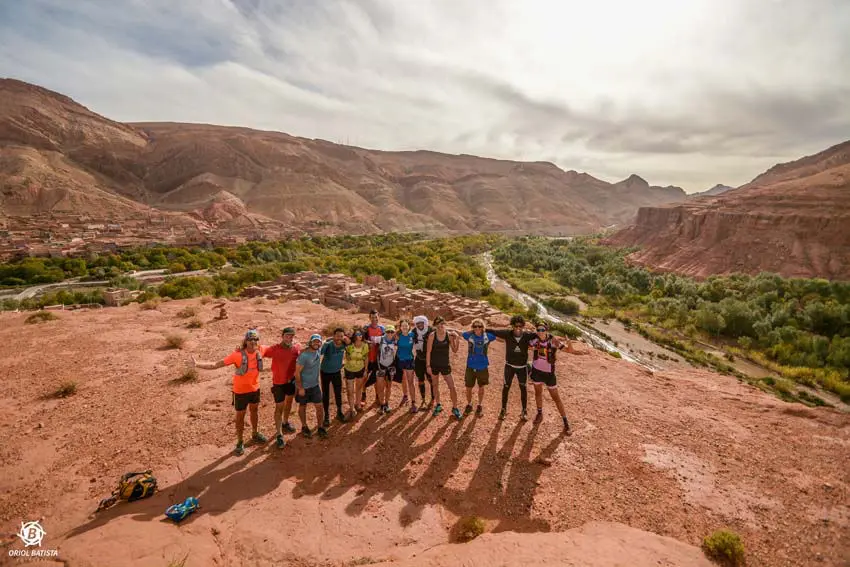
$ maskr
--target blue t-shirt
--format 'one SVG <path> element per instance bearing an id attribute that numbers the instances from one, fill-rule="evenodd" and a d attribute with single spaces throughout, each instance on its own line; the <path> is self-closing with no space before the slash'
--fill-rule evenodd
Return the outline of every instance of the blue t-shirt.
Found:
<path id="1" fill-rule="evenodd" d="M 401 361 L 408 361 L 413 359 L 413 335 L 414 331 L 411 331 L 406 334 L 399 334 L 397 339 L 398 347 L 398 359 Z"/>
<path id="2" fill-rule="evenodd" d="M 301 372 L 302 387 L 306 389 L 319 385 L 319 375 L 321 355 L 319 351 L 314 351 L 311 349 L 307 349 L 299 355 L 296 364 L 304 367 Z"/>
<path id="3" fill-rule="evenodd" d="M 496 341 L 496 336 L 488 331 L 479 336 L 470 331 L 466 331 L 462 335 L 468 346 L 467 367 L 473 370 L 482 370 L 488 368 L 489 364 L 488 354 L 489 343 Z"/>
<path id="4" fill-rule="evenodd" d="M 325 342 L 322 346 L 320 352 L 323 357 L 320 368 L 324 373 L 332 373 L 339 372 L 343 365 L 343 358 L 346 345 L 342 342 L 339 347 L 336 346 L 332 339 Z"/>

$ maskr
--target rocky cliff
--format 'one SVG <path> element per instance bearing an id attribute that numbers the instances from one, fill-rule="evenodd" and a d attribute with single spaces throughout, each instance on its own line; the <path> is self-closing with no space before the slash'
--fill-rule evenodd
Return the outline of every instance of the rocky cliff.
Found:
<path id="1" fill-rule="evenodd" d="M 634 225 L 614 235 L 608 242 L 625 246 L 639 246 L 640 250 L 630 257 L 634 262 L 664 271 L 673 271 L 699 277 L 720 273 L 771 271 L 789 277 L 822 277 L 830 279 L 850 280 L 850 140 L 811 156 L 775 166 L 746 185 L 712 199 L 698 199 L 681 204 L 640 209 Z"/>

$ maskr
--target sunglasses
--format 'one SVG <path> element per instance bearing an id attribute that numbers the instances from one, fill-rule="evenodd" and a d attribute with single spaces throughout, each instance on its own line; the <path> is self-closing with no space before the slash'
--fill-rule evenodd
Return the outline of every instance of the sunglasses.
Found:
<path id="1" fill-rule="evenodd" d="M 246 342 L 258 342 L 259 339 L 253 338 L 250 338 L 246 339 Z"/>
<path id="2" fill-rule="evenodd" d="M 385 332 L 387 333 L 385 334 L 391 334 L 395 333 L 395 331 L 389 330 Z"/>
<path id="3" fill-rule="evenodd" d="M 482 325 L 473 325 L 472 328 L 484 328 L 484 326 Z"/>
<path id="4" fill-rule="evenodd" d="M 545 328 L 536 328 L 537 332 L 545 332 L 548 330 Z"/>

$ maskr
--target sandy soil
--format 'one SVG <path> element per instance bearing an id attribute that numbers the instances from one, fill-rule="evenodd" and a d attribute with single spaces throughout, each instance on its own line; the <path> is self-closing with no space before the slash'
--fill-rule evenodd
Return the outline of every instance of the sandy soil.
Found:
<path id="1" fill-rule="evenodd" d="M 576 565 L 697 565 L 692 546 L 716 528 L 730 527 L 743 535 L 751 566 L 846 565 L 850 550 L 850 416 L 834 410 L 785 403 L 731 378 L 692 368 L 652 374 L 600 352 L 562 357 L 557 372 L 575 434 L 565 439 L 552 402 L 546 399 L 543 424 L 519 422 L 519 393 L 515 384 L 506 421 L 497 421 L 503 348 L 492 348 L 493 382 L 487 393 L 484 418 L 453 422 L 449 417 L 397 412 L 383 418 L 369 412 L 352 424 L 334 424 L 327 442 L 291 436 L 285 450 L 249 445 L 243 457 L 233 457 L 233 415 L 227 369 L 202 373 L 198 383 L 175 383 L 192 353 L 208 360 L 221 357 L 235 347 L 246 326 L 259 325 L 265 343 L 275 340 L 281 326 L 296 325 L 300 341 L 332 321 L 363 322 L 365 316 L 338 312 L 310 303 L 230 302 L 228 321 L 215 322 L 211 307 L 189 300 L 163 303 L 158 310 L 144 311 L 137 306 L 59 314 L 61 321 L 24 325 L 25 314 L 0 313 L 0 375 L 4 376 L 0 406 L 0 525 L 6 547 L 21 548 L 16 533 L 22 521 L 40 519 L 47 533 L 42 548 L 58 548 L 60 557 L 73 566 L 132 565 L 161 567 L 188 554 L 187 565 L 349 565 L 383 561 L 433 565 L 491 557 L 487 565 L 534 563 L 542 546 L 556 545 Z M 123 472 L 140 468 L 153 468 L 162 490 L 149 500 L 118 505 L 95 516 L 92 512 Z M 471 513 L 486 519 L 490 534 L 471 544 L 449 545 L 457 518 Z M 164 508 L 191 495 L 199 496 L 203 509 L 177 527 L 163 517 Z M 260 421 L 263 432 L 273 431 L 269 373 L 263 375 Z M 200 306 L 204 328 L 190 331 L 176 313 L 188 304 Z M 78 394 L 61 400 L 47 396 L 68 379 L 77 382 Z M 188 337 L 183 350 L 162 350 L 165 335 L 176 331 Z M 685 547 L 641 531 L 626 537 L 625 527 L 587 522 L 613 522 L 678 540 Z M 631 561 L 620 561 L 603 549 L 632 550 Z M 461 370 L 464 356 L 458 353 L 452 363 Z M 14 563 L 3 548 L 0 562 Z"/>

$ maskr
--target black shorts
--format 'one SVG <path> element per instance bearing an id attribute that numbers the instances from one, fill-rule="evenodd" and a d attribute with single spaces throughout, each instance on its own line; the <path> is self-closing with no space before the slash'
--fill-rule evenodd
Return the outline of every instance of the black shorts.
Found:
<path id="1" fill-rule="evenodd" d="M 233 395 L 233 404 L 237 412 L 238 411 L 245 411 L 249 404 L 258 404 L 260 401 L 260 391 L 259 390 L 252 392 L 239 394 L 235 393 Z"/>
<path id="2" fill-rule="evenodd" d="M 414 369 L 417 379 L 421 382 L 426 381 L 426 377 L 431 382 L 431 376 L 427 374 L 426 370 L 427 366 L 424 358 L 416 358 L 414 362 Z"/>
<path id="3" fill-rule="evenodd" d="M 365 386 L 373 385 L 376 381 L 378 368 L 379 366 L 377 361 L 370 361 L 368 364 L 366 372 L 367 372 L 367 381 L 365 382 Z"/>
<path id="4" fill-rule="evenodd" d="M 396 365 L 394 364 L 389 366 L 379 365 L 377 372 L 377 377 L 381 377 L 383 379 L 389 379 L 393 380 L 398 374 Z"/>
<path id="5" fill-rule="evenodd" d="M 453 372 L 450 364 L 443 366 L 436 366 L 432 364 L 431 369 L 433 376 L 442 375 L 444 376 L 449 375 Z"/>
<path id="6" fill-rule="evenodd" d="M 344 375 L 346 380 L 351 380 L 363 378 L 365 374 L 365 367 L 357 371 L 351 371 L 345 370 Z"/>
<path id="7" fill-rule="evenodd" d="M 401 371 L 406 370 L 410 370 L 414 368 L 414 362 L 412 359 L 408 360 L 401 360 L 399 359 L 397 363 L 398 369 Z"/>
<path id="8" fill-rule="evenodd" d="M 285 384 L 274 384 L 271 389 L 275 403 L 281 403 L 286 399 L 284 398 L 294 396 L 296 393 L 295 381 L 291 381 Z"/>
<path id="9" fill-rule="evenodd" d="M 535 385 L 539 384 L 546 385 L 550 389 L 557 388 L 557 380 L 554 372 L 544 372 L 536 368 L 532 367 L 531 374 L 531 380 Z"/>
<path id="10" fill-rule="evenodd" d="M 323 400 L 322 395 L 321 387 L 318 385 L 305 389 L 305 395 L 302 397 L 296 394 L 296 402 L 301 405 L 305 405 L 310 403 L 315 404 L 321 404 Z"/>

